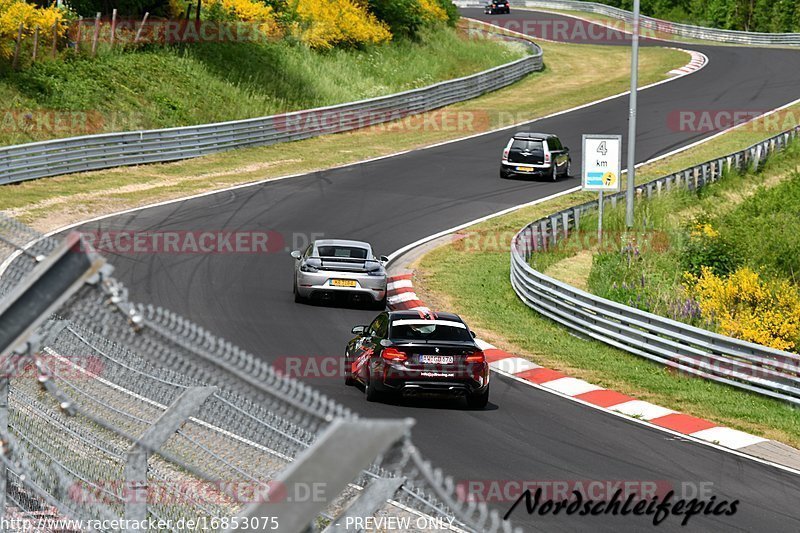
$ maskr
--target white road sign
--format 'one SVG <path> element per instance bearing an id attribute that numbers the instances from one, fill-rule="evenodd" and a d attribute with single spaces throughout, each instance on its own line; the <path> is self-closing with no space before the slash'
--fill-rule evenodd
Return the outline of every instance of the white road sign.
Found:
<path id="1" fill-rule="evenodd" d="M 582 173 L 583 191 L 618 192 L 621 187 L 621 151 L 622 135 L 603 135 L 583 134 Z"/>

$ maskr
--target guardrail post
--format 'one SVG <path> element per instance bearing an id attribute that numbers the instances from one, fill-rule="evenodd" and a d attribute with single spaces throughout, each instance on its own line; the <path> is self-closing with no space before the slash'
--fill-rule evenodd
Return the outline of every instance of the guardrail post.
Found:
<path id="1" fill-rule="evenodd" d="M 324 487 L 324 491 L 316 496 L 302 499 L 283 497 L 278 501 L 269 501 L 268 493 L 262 494 L 266 501 L 250 504 L 238 515 L 243 518 L 267 516 L 274 518 L 280 531 L 287 533 L 304 532 L 321 511 L 325 509 L 336 496 L 380 455 L 405 436 L 413 424 L 413 419 L 395 420 L 351 420 L 335 419 L 312 446 L 301 453 L 273 482 L 273 486 L 280 486 L 282 495 L 298 487 Z M 261 531 L 263 523 L 256 520 L 246 522 L 247 528 L 240 528 L 229 531 Z M 386 494 L 382 490 L 379 495 Z"/>
<path id="2" fill-rule="evenodd" d="M 757 145 L 754 150 L 752 162 L 752 170 L 754 173 L 758 171 L 761 158 L 762 149 L 761 145 Z"/>
<path id="3" fill-rule="evenodd" d="M 125 484 L 125 519 L 136 525 L 146 520 L 148 513 L 147 469 L 150 453 L 161 448 L 166 442 L 202 405 L 217 389 L 216 387 L 195 387 L 185 390 L 166 410 L 159 418 L 131 447 L 127 453 L 124 470 Z M 138 527 L 128 527 L 129 531 L 139 531 Z"/>

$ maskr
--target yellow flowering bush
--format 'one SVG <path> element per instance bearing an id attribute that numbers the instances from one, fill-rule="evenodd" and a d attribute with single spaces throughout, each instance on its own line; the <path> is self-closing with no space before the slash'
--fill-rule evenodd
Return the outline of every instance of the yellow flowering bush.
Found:
<path id="1" fill-rule="evenodd" d="M 375 16 L 368 12 L 363 4 L 359 4 L 352 0 L 298 0 L 296 8 L 301 22 L 296 28 L 301 40 L 310 47 L 321 50 L 330 49 L 336 46 L 360 46 L 368 44 L 379 44 L 390 40 L 392 36 L 386 24 L 377 20 Z"/>
<path id="2" fill-rule="evenodd" d="M 40 27 L 40 32 L 52 37 L 52 28 L 54 24 L 58 24 L 57 29 L 59 36 L 64 36 L 67 26 L 63 11 L 55 7 L 40 8 L 21 0 L 0 0 L 0 57 L 9 58 L 13 53 L 13 43 L 16 39 L 20 23 L 24 24 L 23 37 L 32 35 L 36 26 Z"/>
<path id="3" fill-rule="evenodd" d="M 444 8 L 435 0 L 418 0 L 422 17 L 425 22 L 443 22 L 448 20 L 448 15 Z"/>
<path id="4" fill-rule="evenodd" d="M 719 236 L 719 232 L 713 228 L 713 226 L 706 222 L 701 223 L 696 223 L 692 229 L 690 233 L 691 237 L 697 238 L 702 237 L 711 238 L 715 238 Z"/>
<path id="5" fill-rule="evenodd" d="M 782 350 L 795 350 L 800 336 L 800 290 L 785 280 L 779 282 L 769 283 L 761 279 L 758 273 L 746 267 L 739 268 L 727 277 L 719 277 L 709 268 L 703 267 L 699 276 L 685 273 L 685 285 L 690 294 L 697 300 L 703 317 L 716 324 L 720 333 L 737 338 Z"/>
<path id="6" fill-rule="evenodd" d="M 236 20 L 248 22 L 254 22 L 259 24 L 258 28 L 264 35 L 271 36 L 279 36 L 281 32 L 275 18 L 274 10 L 269 6 L 257 0 L 206 0 L 203 5 L 209 9 L 213 9 L 217 8 L 230 15 Z M 171 9 L 174 9 L 171 2 Z"/>

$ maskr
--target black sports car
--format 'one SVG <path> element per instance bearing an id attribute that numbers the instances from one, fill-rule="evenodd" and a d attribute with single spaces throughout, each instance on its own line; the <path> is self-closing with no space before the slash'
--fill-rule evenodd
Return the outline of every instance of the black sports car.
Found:
<path id="1" fill-rule="evenodd" d="M 485 14 L 510 14 L 510 7 L 509 0 L 493 0 L 486 4 L 484 11 Z"/>
<path id="2" fill-rule="evenodd" d="M 439 313 L 410 310 L 384 312 L 377 316 L 369 326 L 355 326 L 351 332 L 358 335 L 348 343 L 345 354 L 345 380 L 347 385 L 364 384 L 367 401 L 375 401 L 385 394 L 412 394 L 416 392 L 439 392 L 465 396 L 470 408 L 484 408 L 488 403 L 490 370 L 484 354 L 474 340 L 474 335 L 459 316 L 449 313 Z"/>

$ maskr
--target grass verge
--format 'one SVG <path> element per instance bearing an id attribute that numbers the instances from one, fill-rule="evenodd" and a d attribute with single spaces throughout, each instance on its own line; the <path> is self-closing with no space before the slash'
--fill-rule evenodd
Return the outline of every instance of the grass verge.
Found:
<path id="1" fill-rule="evenodd" d="M 398 39 L 388 44 L 360 50 L 334 49 L 327 52 L 316 52 L 305 46 L 283 41 L 265 43 L 251 42 L 205 42 L 184 46 L 152 46 L 136 52 L 109 52 L 93 59 L 77 58 L 67 61 L 42 61 L 18 72 L 10 71 L 0 78 L 0 100 L 3 104 L 0 114 L 0 146 L 84 134 L 181 126 L 249 118 L 330 105 L 390 94 L 482 71 L 524 56 L 525 52 L 521 47 L 484 39 L 471 39 L 451 28 L 424 28 L 418 40 Z M 64 119 L 57 125 L 41 121 L 54 115 Z"/>
<path id="2" fill-rule="evenodd" d="M 3 187 L 0 208 L 41 230 L 45 231 L 93 216 L 242 183 L 302 172 L 308 172 L 419 147 L 529 120 L 625 91 L 629 82 L 627 70 L 618 66 L 628 64 L 628 50 L 618 47 L 609 47 L 543 43 L 547 70 L 529 76 L 513 86 L 413 119 L 380 125 L 353 132 L 265 147 L 238 150 L 201 158 L 168 164 L 122 168 L 36 180 Z M 640 61 L 640 81 L 644 85 L 664 79 L 669 71 L 686 63 L 689 57 L 681 51 L 656 48 L 643 49 Z M 462 114 L 481 119 L 454 124 L 441 118 Z M 592 75 L 598 68 L 607 74 L 599 84 Z"/>

